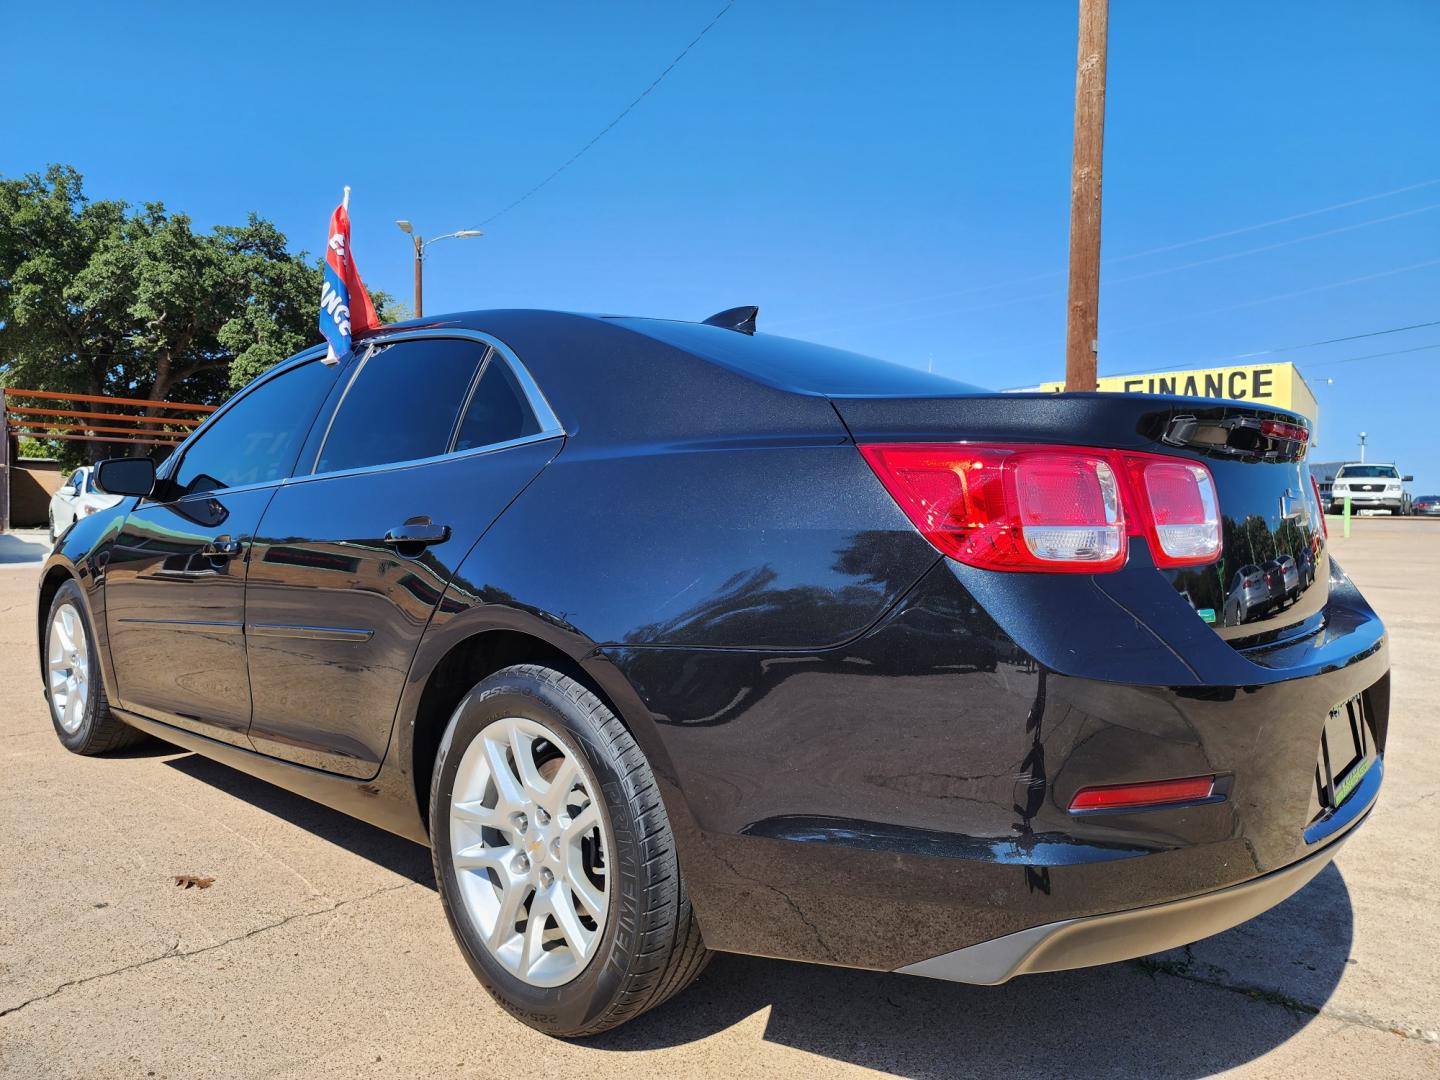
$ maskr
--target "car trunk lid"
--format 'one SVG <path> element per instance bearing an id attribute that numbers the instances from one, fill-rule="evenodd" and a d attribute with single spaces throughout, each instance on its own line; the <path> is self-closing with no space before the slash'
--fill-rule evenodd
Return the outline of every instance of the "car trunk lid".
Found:
<path id="1" fill-rule="evenodd" d="M 1319 620 L 1328 596 L 1329 566 L 1321 514 L 1304 461 L 1310 430 L 1309 421 L 1295 413 L 1256 404 L 1163 396 L 1094 394 L 989 394 L 918 398 L 836 397 L 831 401 L 857 443 L 950 441 L 1068 445 L 1167 454 L 1203 462 L 1215 480 L 1224 542 L 1219 560 L 1202 566 L 1155 569 L 1214 631 L 1236 647 L 1272 642 Z"/>

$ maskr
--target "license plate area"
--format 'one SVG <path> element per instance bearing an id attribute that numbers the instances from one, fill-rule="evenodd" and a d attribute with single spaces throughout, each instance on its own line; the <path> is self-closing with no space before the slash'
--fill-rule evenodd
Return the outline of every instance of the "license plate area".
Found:
<path id="1" fill-rule="evenodd" d="M 1317 755 L 1314 792 L 1312 798 L 1311 824 L 1335 812 L 1354 791 L 1375 760 L 1374 731 L 1361 694 L 1357 696 L 1331 710 L 1327 717 Z"/>

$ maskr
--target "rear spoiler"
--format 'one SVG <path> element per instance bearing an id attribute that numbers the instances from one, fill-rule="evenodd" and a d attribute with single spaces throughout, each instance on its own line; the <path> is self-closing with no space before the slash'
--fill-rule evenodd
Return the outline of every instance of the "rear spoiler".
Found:
<path id="1" fill-rule="evenodd" d="M 1279 438 L 1265 434 L 1264 424 L 1309 431 L 1309 421 L 1298 414 L 1250 402 L 1231 402 L 1160 395 L 1104 393 L 1006 393 L 917 398 L 831 397 L 831 402 L 856 441 L 940 441 L 957 440 L 1009 442 L 1043 441 L 1047 443 L 1155 451 L 1158 443 L 1269 460 L 1300 459 L 1305 451 L 1307 440 Z"/>

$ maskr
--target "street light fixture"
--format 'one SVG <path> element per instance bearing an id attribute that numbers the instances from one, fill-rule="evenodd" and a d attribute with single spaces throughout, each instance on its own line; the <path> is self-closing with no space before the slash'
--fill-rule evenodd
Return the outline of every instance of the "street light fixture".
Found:
<path id="1" fill-rule="evenodd" d="M 411 237 L 415 253 L 414 276 L 414 314 L 417 319 L 423 317 L 423 262 L 426 249 L 431 244 L 447 238 L 463 239 L 480 237 L 484 235 L 482 231 L 477 229 L 462 229 L 435 237 L 427 241 L 415 231 L 411 222 L 405 219 L 399 219 L 395 222 L 402 232 Z"/>

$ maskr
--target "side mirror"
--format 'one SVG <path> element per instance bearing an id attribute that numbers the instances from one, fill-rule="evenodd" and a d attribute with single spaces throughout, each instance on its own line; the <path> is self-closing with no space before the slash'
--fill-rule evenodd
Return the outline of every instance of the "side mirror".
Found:
<path id="1" fill-rule="evenodd" d="M 100 489 L 110 494 L 121 495 L 148 496 L 153 493 L 156 482 L 156 465 L 150 458 L 113 458 L 103 460 L 95 466 L 95 480 Z"/>
<path id="2" fill-rule="evenodd" d="M 1413 482 L 1413 475 L 1405 475 L 1401 478 L 1403 482 Z"/>

